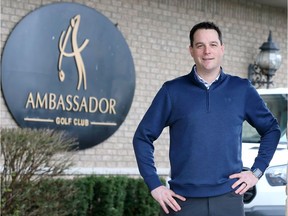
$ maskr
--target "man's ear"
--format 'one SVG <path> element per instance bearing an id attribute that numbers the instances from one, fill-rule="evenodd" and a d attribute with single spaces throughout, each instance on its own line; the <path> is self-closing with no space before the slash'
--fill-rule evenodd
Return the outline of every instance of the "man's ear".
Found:
<path id="1" fill-rule="evenodd" d="M 222 49 L 222 52 L 224 52 L 225 48 L 224 44 L 221 45 Z"/>
<path id="2" fill-rule="evenodd" d="M 189 46 L 189 51 L 191 56 L 193 57 L 193 48 L 190 44 Z"/>

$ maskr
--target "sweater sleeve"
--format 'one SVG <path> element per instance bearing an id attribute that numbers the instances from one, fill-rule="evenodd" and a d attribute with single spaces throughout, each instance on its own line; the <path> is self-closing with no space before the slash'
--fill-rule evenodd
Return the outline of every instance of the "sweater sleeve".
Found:
<path id="1" fill-rule="evenodd" d="M 136 158 L 139 170 L 140 173 L 148 187 L 150 191 L 154 189 L 162 184 L 158 176 L 156 168 L 154 162 L 154 147 L 153 143 L 160 135 L 162 131 L 167 125 L 168 120 L 171 110 L 171 104 L 169 96 L 165 87 L 164 84 L 156 95 L 149 108 L 140 123 L 134 135 L 133 141 L 133 145 Z"/>
<path id="2" fill-rule="evenodd" d="M 246 119 L 249 124 L 255 128 L 261 137 L 260 141 L 260 145 L 257 157 L 255 159 L 254 163 L 251 168 L 252 169 L 258 168 L 264 173 L 270 162 L 276 150 L 281 134 L 280 129 L 278 123 L 276 119 L 267 107 L 262 99 L 254 87 L 250 83 L 246 96 Z"/>

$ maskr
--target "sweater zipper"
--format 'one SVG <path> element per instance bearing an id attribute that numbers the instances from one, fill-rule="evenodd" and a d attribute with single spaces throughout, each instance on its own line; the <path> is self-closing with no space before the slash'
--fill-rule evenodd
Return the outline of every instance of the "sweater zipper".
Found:
<path id="1" fill-rule="evenodd" d="M 206 91 L 206 110 L 208 114 L 210 111 L 210 91 L 208 88 Z"/>

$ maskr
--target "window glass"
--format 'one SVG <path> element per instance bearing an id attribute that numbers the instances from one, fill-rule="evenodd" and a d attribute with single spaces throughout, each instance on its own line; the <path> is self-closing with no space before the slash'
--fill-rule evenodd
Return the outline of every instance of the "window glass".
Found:
<path id="1" fill-rule="evenodd" d="M 269 109 L 277 119 L 281 130 L 281 137 L 280 142 L 284 143 L 287 142 L 286 135 L 285 135 L 287 127 L 287 95 L 285 94 L 272 94 L 270 95 L 261 95 L 261 96 Z M 260 140 L 260 136 L 257 132 L 256 129 L 251 126 L 245 121 L 243 125 L 242 140 L 244 142 L 249 142 L 253 143 L 261 141 Z"/>

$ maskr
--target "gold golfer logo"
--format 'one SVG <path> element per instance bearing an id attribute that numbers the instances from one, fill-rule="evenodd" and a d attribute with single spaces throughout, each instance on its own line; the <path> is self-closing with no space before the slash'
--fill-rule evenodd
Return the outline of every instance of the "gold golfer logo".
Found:
<path id="1" fill-rule="evenodd" d="M 78 46 L 77 41 L 77 36 L 80 23 L 80 15 L 76 15 L 75 17 L 71 19 L 70 24 L 67 31 L 63 31 L 60 38 L 59 43 L 60 54 L 59 58 L 58 67 L 59 72 L 58 75 L 61 82 L 65 81 L 65 74 L 61 67 L 62 63 L 63 56 L 68 57 L 74 57 L 75 59 L 76 64 L 78 73 L 78 81 L 77 90 L 79 90 L 81 85 L 81 83 L 83 83 L 83 87 L 85 91 L 87 89 L 86 78 L 86 73 L 85 68 L 81 54 L 83 50 L 87 45 L 89 41 L 87 38 L 80 47 Z M 65 50 L 69 37 L 71 34 L 72 31 L 71 42 L 72 48 L 72 52 L 68 54 Z"/>

